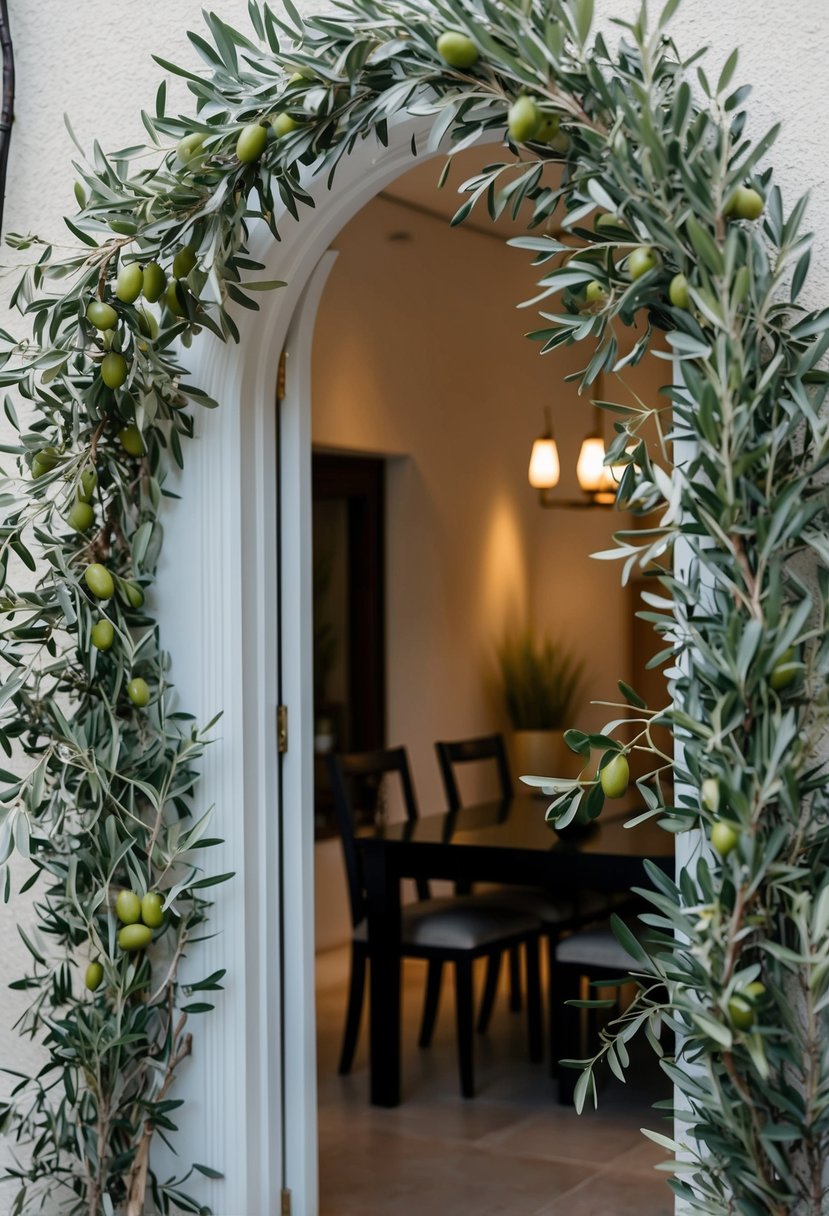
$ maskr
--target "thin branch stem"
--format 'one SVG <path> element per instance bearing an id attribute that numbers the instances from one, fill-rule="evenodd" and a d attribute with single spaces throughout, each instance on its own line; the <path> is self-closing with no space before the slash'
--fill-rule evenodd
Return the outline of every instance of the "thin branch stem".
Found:
<path id="1" fill-rule="evenodd" d="M 0 0 L 0 51 L 2 55 L 3 80 L 2 107 L 0 107 L 0 233 L 2 233 L 6 186 L 7 171 L 12 127 L 14 121 L 15 69 L 13 46 L 10 29 L 7 0 Z"/>

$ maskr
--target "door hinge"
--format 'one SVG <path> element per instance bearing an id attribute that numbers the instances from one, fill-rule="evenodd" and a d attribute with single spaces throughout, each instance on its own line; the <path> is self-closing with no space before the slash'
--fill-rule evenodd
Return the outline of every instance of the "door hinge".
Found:
<path id="1" fill-rule="evenodd" d="M 277 708 L 277 749 L 279 754 L 287 753 L 288 748 L 288 707 L 280 704 Z"/>
<path id="2" fill-rule="evenodd" d="M 292 1216 L 292 1203 L 291 1192 L 288 1188 L 281 1191 L 281 1216 Z"/>
<path id="3" fill-rule="evenodd" d="M 276 396 L 278 401 L 284 401 L 286 390 L 286 350 L 283 349 L 280 355 L 278 367 L 277 384 Z"/>

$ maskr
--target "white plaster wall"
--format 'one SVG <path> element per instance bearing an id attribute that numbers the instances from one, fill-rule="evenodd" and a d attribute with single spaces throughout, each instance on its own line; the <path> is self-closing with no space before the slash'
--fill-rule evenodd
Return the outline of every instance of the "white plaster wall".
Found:
<path id="1" fill-rule="evenodd" d="M 71 159 L 74 152 L 61 118 L 66 110 L 81 141 L 87 145 L 96 136 L 105 147 L 122 146 L 142 137 L 139 108 L 151 105 L 162 70 L 149 57 L 153 50 L 172 60 L 191 57 L 184 30 L 200 26 L 201 0 L 11 0 L 10 13 L 18 64 L 17 119 L 11 153 L 5 222 L 5 231 L 36 231 L 59 243 L 69 236 L 60 219 L 64 210 L 73 208 Z M 825 121 L 825 65 L 829 56 L 829 6 L 825 0 L 795 4 L 790 0 L 736 0 L 686 0 L 672 27 L 681 47 L 687 51 L 705 43 L 712 47 L 713 62 L 720 64 L 735 45 L 743 50 L 738 78 L 754 82 L 752 130 L 757 135 L 778 118 L 785 126 L 773 158 L 789 204 L 807 187 L 812 187 L 811 223 L 818 234 L 812 276 L 803 296 L 804 304 L 824 304 L 829 296 L 829 141 Z M 8 908 L 0 907 L 0 974 L 11 979 L 20 972 L 23 952 L 13 926 L 16 919 L 27 919 L 26 901 L 16 901 Z M 26 1068 L 34 1059 L 33 1048 L 9 1030 L 20 1000 L 5 991 L 0 996 L 0 1062 Z M 246 0 L 213 0 L 210 7 L 230 22 L 246 23 Z M 633 17 L 639 0 L 598 0 L 597 8 L 603 20 L 611 16 Z M 24 258 L 4 248 L 0 259 L 4 268 L 14 267 Z M 305 12 L 325 7 L 324 0 L 298 0 Z M 0 325 L 20 330 L 19 318 L 9 319 L 0 307 Z M 175 87 L 170 93 L 187 105 L 187 92 Z"/>

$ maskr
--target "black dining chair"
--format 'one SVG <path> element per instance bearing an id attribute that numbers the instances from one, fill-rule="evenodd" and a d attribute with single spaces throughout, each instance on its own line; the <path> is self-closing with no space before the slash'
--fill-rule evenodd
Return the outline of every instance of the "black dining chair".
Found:
<path id="1" fill-rule="evenodd" d="M 525 912 L 540 921 L 542 935 L 547 939 L 550 977 L 554 972 L 556 947 L 562 935 L 607 914 L 608 904 L 606 898 L 593 892 L 579 892 L 574 895 L 557 893 L 531 887 L 507 886 L 488 891 L 481 897 L 494 906 Z M 451 811 L 460 810 L 462 803 L 456 770 L 456 766 L 494 760 L 498 781 L 498 796 L 505 801 L 513 798 L 513 787 L 505 743 L 502 734 L 495 734 L 454 741 L 438 741 L 435 745 L 447 800 Z M 501 955 L 491 957 L 478 1020 L 478 1031 L 485 1031 L 491 1018 L 500 975 Z M 511 955 L 510 1008 L 520 1010 L 520 973 Z M 551 1009 L 549 1021 L 552 1067 L 554 1042 L 554 1030 L 551 994 Z"/>
<path id="2" fill-rule="evenodd" d="M 586 1038 L 586 1029 L 589 1024 L 591 1010 L 569 1003 L 580 1001 L 582 980 L 586 979 L 593 985 L 618 985 L 627 978 L 634 961 L 617 939 L 609 924 L 602 923 L 576 932 L 560 941 L 556 947 L 554 969 L 556 999 L 552 1010 L 556 1051 L 559 1060 L 585 1059 L 591 1051 Z M 558 1100 L 561 1105 L 572 1105 L 579 1072 L 573 1068 L 561 1068 L 558 1072 Z"/>
<path id="3" fill-rule="evenodd" d="M 401 957 L 424 959 L 429 964 L 419 1043 L 423 1048 L 429 1045 L 435 1025 L 444 963 L 454 964 L 458 1058 L 462 1095 L 474 1096 L 473 1040 L 473 964 L 477 958 L 493 958 L 513 946 L 523 947 L 528 995 L 527 1011 L 530 1058 L 535 1061 L 542 1058 L 538 945 L 539 923 L 531 914 L 487 906 L 473 896 L 431 897 L 427 880 L 417 883 L 418 901 L 402 906 Z M 398 747 L 366 753 L 329 756 L 328 761 L 344 856 L 352 921 L 351 974 L 346 1021 L 339 1067 L 341 1075 L 350 1071 L 358 1038 L 364 998 L 366 967 L 370 960 L 366 898 L 355 831 L 356 791 L 370 782 L 376 795 L 379 780 L 395 774 L 400 780 L 407 819 L 414 820 L 419 816 L 405 748 Z"/>

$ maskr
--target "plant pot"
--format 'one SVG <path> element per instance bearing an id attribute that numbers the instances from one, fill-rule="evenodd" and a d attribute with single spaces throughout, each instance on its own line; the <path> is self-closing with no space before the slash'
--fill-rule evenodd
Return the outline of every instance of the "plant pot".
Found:
<path id="1" fill-rule="evenodd" d="M 584 761 L 569 749 L 564 741 L 564 731 L 557 730 L 518 730 L 513 732 L 511 751 L 512 770 L 516 781 L 523 775 L 547 776 L 562 778 L 574 778 L 578 776 Z M 545 799 L 550 797 L 539 790 L 535 790 L 536 796 Z"/>

